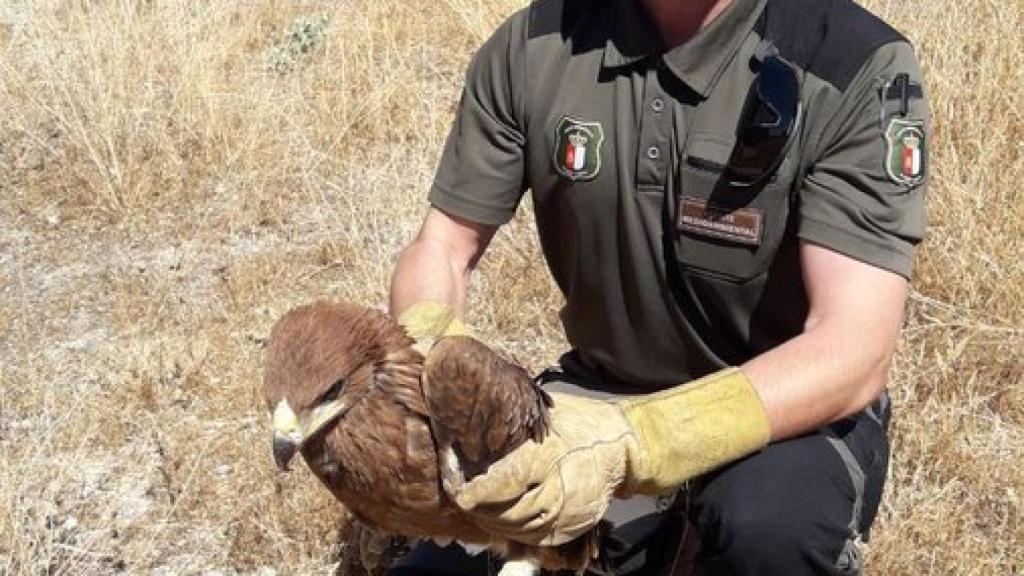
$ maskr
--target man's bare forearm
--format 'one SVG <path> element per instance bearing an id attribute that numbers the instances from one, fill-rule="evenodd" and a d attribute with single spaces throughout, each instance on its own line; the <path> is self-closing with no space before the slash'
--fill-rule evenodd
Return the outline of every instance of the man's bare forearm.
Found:
<path id="1" fill-rule="evenodd" d="M 418 235 L 401 253 L 392 276 L 390 296 L 390 312 L 396 317 L 413 304 L 422 301 L 435 301 L 453 306 L 461 318 L 465 312 L 470 274 L 492 238 L 497 228 L 471 222 L 430 208 Z"/>
<path id="2" fill-rule="evenodd" d="M 890 363 L 902 324 L 908 283 L 901 277 L 860 263 L 825 249 L 805 244 L 802 248 L 804 272 L 811 308 L 803 333 L 781 345 L 754 358 L 742 366 L 761 398 L 770 422 L 773 440 L 777 441 L 806 433 L 863 409 L 884 389 Z"/>
<path id="3" fill-rule="evenodd" d="M 417 239 L 402 251 L 391 279 L 390 310 L 395 317 L 416 302 L 429 300 L 453 305 L 460 317 L 464 315 L 467 292 L 469 269 L 460 272 L 450 260 L 445 244 L 433 241 Z"/>
<path id="4" fill-rule="evenodd" d="M 892 351 L 878 345 L 862 345 L 843 336 L 840 331 L 828 326 L 807 332 L 774 349 L 747 362 L 743 367 L 762 400 L 771 426 L 773 442 L 809 432 L 829 423 L 862 410 L 884 389 Z"/>

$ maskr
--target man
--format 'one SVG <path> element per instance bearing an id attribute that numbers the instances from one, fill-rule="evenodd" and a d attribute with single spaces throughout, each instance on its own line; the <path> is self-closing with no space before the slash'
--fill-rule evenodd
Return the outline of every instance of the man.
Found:
<path id="1" fill-rule="evenodd" d="M 543 379 L 554 389 L 584 396 L 556 396 L 553 433 L 541 444 L 528 443 L 452 496 L 458 504 L 500 533 L 530 543 L 565 543 L 605 517 L 616 525 L 605 550 L 613 572 L 657 575 L 673 570 L 684 509 L 699 535 L 698 570 L 711 574 L 848 574 L 860 571 L 855 540 L 865 536 L 877 510 L 888 461 L 886 376 L 902 320 L 914 247 L 923 235 L 928 123 L 919 67 L 907 39 L 848 0 L 542 0 L 510 18 L 478 52 L 469 69 L 461 102 L 430 197 L 431 207 L 419 235 L 401 255 L 392 283 L 392 307 L 418 336 L 435 336 L 461 326 L 469 275 L 499 225 L 509 220 L 526 189 L 531 190 L 544 255 L 567 304 L 560 315 L 573 350 Z M 463 573 L 455 549 L 422 549 L 395 573 Z M 687 497 L 670 498 L 693 479 Z"/>

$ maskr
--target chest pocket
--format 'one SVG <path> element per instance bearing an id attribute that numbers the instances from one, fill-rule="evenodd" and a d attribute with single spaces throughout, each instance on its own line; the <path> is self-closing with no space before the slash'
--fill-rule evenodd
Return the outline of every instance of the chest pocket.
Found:
<path id="1" fill-rule="evenodd" d="M 677 177 L 673 220 L 675 257 L 682 273 L 712 276 L 738 282 L 750 280 L 764 273 L 772 263 L 785 235 L 790 213 L 790 191 L 796 169 L 797 150 L 791 150 L 772 178 L 756 186 L 742 187 L 731 185 L 725 169 L 734 145 L 734 138 L 713 134 L 693 134 L 684 152 Z"/>

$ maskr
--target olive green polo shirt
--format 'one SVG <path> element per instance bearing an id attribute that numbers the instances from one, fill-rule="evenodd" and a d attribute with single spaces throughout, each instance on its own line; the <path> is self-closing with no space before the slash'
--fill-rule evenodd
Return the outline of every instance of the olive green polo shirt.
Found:
<path id="1" fill-rule="evenodd" d="M 568 339 L 589 366 L 641 390 L 669 386 L 748 359 L 800 333 L 808 310 L 797 247 L 801 239 L 904 276 L 910 275 L 913 250 L 923 235 L 928 123 L 919 67 L 909 42 L 878 19 L 847 0 L 737 0 L 712 23 L 683 45 L 664 50 L 639 0 L 540 0 L 507 20 L 475 55 L 467 74 L 464 92 L 429 199 L 441 211 L 484 224 L 501 225 L 512 217 L 526 189 L 532 192 L 541 244 L 550 269 L 566 300 L 561 315 Z M 730 175 L 749 98 L 755 98 L 760 63 L 773 54 L 788 65 L 798 82 L 802 114 L 775 174 L 754 186 L 740 186 Z"/>

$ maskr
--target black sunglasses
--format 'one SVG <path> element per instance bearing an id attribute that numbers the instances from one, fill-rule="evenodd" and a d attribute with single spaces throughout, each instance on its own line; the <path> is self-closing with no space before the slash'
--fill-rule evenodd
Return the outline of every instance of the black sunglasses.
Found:
<path id="1" fill-rule="evenodd" d="M 754 84 L 745 104 L 737 131 L 737 143 L 728 162 L 727 176 L 731 185 L 739 187 L 757 186 L 773 175 L 781 164 L 793 141 L 801 120 L 802 112 L 799 83 L 795 70 L 776 55 L 768 55 L 761 61 Z"/>

